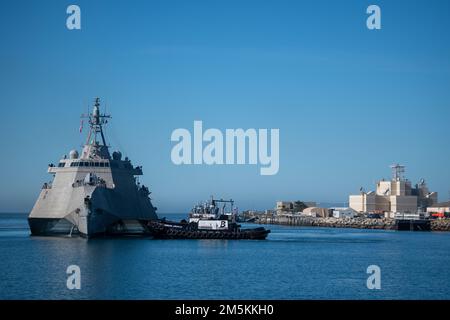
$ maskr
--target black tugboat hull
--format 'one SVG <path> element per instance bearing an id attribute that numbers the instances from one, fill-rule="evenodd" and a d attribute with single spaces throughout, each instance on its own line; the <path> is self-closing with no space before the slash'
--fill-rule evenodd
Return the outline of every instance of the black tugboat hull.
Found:
<path id="1" fill-rule="evenodd" d="M 149 232 L 155 239 L 218 239 L 239 240 L 243 239 L 252 240 L 264 240 L 271 231 L 262 227 L 250 229 L 242 229 L 230 231 L 231 230 L 189 230 L 182 224 L 173 222 L 151 221 L 147 226 Z"/>

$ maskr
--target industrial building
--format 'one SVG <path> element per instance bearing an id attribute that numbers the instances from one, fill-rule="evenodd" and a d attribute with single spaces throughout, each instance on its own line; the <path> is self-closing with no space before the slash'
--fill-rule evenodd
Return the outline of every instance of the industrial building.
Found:
<path id="1" fill-rule="evenodd" d="M 438 217 L 449 217 L 450 215 L 450 201 L 446 201 L 448 202 L 437 203 L 427 208 L 427 214 L 428 212 L 431 216 Z"/>
<path id="2" fill-rule="evenodd" d="M 383 179 L 376 184 L 376 191 L 365 192 L 361 187 L 359 195 L 349 195 L 349 207 L 356 211 L 364 213 L 368 212 L 381 213 L 414 213 L 418 211 L 425 211 L 427 207 L 431 206 L 437 202 L 437 192 L 429 192 L 424 179 L 413 187 L 408 179 L 404 178 L 405 166 L 397 164 L 391 165 L 392 171 L 392 180 L 386 180 Z"/>
<path id="3" fill-rule="evenodd" d="M 330 208 L 333 217 L 336 218 L 354 218 L 356 214 L 355 210 L 351 209 L 353 208 L 343 207 L 332 207 L 334 208 Z"/>
<path id="4" fill-rule="evenodd" d="M 321 218 L 329 217 L 330 215 L 330 210 L 326 208 L 316 207 L 308 207 L 303 210 L 302 213 L 303 216 L 318 217 L 323 217 Z"/>
<path id="5" fill-rule="evenodd" d="M 306 208 L 311 207 L 315 207 L 317 203 L 313 202 L 295 201 L 277 201 L 276 203 L 276 207 L 275 209 L 277 214 L 290 213 L 297 213 L 301 212 Z"/>

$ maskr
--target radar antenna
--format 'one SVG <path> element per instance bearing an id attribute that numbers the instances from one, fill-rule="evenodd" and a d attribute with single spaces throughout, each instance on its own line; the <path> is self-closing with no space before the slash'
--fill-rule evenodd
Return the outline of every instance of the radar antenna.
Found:
<path id="1" fill-rule="evenodd" d="M 103 125 L 106 125 L 108 123 L 108 119 L 112 116 L 105 114 L 101 114 L 99 109 L 100 105 L 100 100 L 97 96 L 94 103 L 94 107 L 92 113 L 88 114 L 82 114 L 81 117 L 83 119 L 87 119 L 90 127 L 89 133 L 85 144 L 98 144 L 97 135 L 100 135 L 102 144 L 105 146 L 107 146 L 105 138 L 103 131 Z"/>

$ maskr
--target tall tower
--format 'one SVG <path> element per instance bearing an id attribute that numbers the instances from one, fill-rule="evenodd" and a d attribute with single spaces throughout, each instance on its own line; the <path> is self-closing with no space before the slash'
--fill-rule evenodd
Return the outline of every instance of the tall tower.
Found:
<path id="1" fill-rule="evenodd" d="M 405 166 L 397 163 L 390 166 L 392 170 L 392 180 L 396 181 L 400 181 L 404 180 L 404 178 Z"/>

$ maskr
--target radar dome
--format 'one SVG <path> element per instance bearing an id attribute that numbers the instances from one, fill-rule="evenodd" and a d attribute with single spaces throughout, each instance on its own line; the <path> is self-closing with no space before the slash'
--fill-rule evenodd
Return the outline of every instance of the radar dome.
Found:
<path id="1" fill-rule="evenodd" d="M 69 158 L 72 159 L 76 159 L 80 156 L 79 155 L 77 150 L 71 150 L 69 154 Z"/>
<path id="2" fill-rule="evenodd" d="M 114 161 L 115 160 L 121 160 L 122 155 L 120 151 L 114 151 L 112 155 Z"/>

